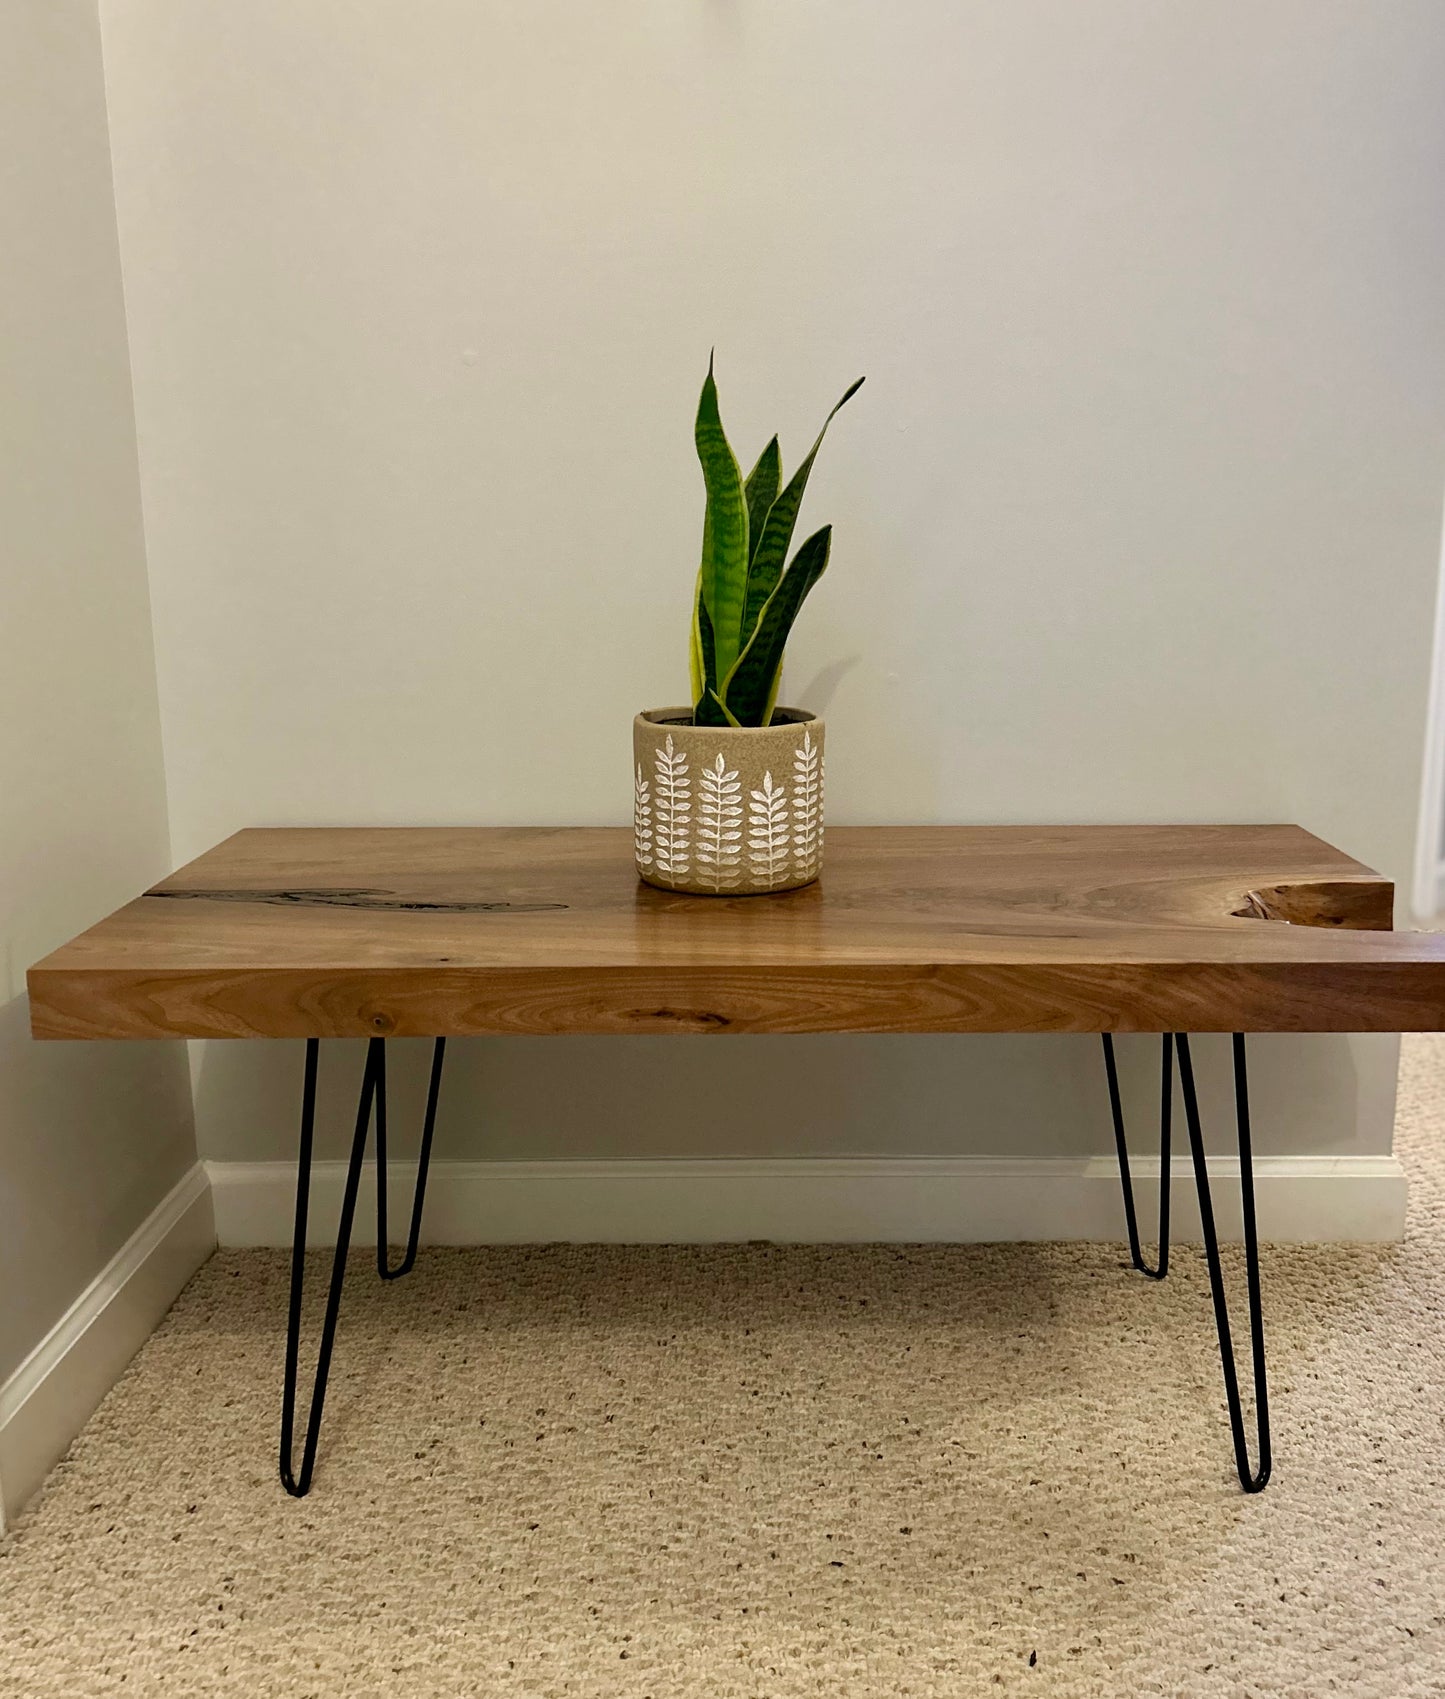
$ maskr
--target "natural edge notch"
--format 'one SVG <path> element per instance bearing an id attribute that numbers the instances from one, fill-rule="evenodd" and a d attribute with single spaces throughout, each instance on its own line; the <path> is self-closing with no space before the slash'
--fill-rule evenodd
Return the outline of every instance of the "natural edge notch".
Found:
<path id="1" fill-rule="evenodd" d="M 1261 886 L 1246 893 L 1244 904 L 1232 911 L 1233 917 L 1264 920 L 1288 925 L 1388 931 L 1393 927 L 1393 883 L 1382 879 L 1360 878 L 1334 881 L 1326 880 L 1296 881 Z"/>

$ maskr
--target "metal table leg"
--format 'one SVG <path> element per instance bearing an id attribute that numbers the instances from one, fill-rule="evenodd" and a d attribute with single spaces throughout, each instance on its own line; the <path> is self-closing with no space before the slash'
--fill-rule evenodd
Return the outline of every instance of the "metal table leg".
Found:
<path id="1" fill-rule="evenodd" d="M 444 1038 L 435 1042 L 408 1242 L 402 1262 L 394 1268 L 389 1265 L 387 1238 L 387 1187 L 385 1039 L 373 1038 L 368 1045 L 342 1203 L 300 1466 L 294 1468 L 294 1435 L 307 1226 L 314 1136 L 319 1040 L 307 1040 L 302 1103 L 280 1441 L 280 1476 L 287 1493 L 299 1497 L 309 1490 L 314 1466 L 362 1166 L 374 1106 L 377 1130 L 377 1267 L 382 1279 L 394 1279 L 408 1272 L 415 1263 L 444 1057 Z"/>
<path id="2" fill-rule="evenodd" d="M 1158 1251 L 1156 1267 L 1150 1268 L 1142 1256 L 1112 1035 L 1105 1033 L 1102 1040 L 1132 1266 L 1151 1279 L 1162 1280 L 1168 1272 L 1169 1247 L 1172 1086 L 1172 1034 L 1162 1034 L 1161 1151 L 1161 1168 L 1158 1207 Z"/>
<path id="3" fill-rule="evenodd" d="M 1254 1392 L 1257 1466 L 1250 1463 L 1241 1395 L 1188 1034 L 1163 1034 L 1161 1120 L 1161 1158 L 1159 1252 L 1157 1267 L 1149 1268 L 1141 1254 L 1112 1038 L 1106 1033 L 1103 1043 L 1131 1256 L 1134 1267 L 1156 1280 L 1167 1274 L 1170 1184 L 1171 1052 L 1178 1054 L 1180 1079 L 1220 1353 L 1227 1407 L 1239 1480 L 1245 1493 L 1259 1493 L 1269 1481 L 1272 1461 L 1245 1043 L 1244 1034 L 1233 1034 L 1235 1103 L 1243 1217 L 1246 1282 Z"/>

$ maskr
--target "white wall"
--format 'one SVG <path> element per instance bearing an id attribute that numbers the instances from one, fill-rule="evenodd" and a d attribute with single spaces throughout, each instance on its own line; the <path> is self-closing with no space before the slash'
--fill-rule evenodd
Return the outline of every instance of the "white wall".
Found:
<path id="1" fill-rule="evenodd" d="M 93 0 L 0 7 L 0 251 L 6 258 L 0 306 L 0 785 L 0 1405 L 8 1377 L 196 1159 L 182 1046 L 42 1045 L 30 1041 L 23 974 L 30 963 L 155 879 L 167 867 L 170 852 L 97 16 Z M 13 1509 L 33 1482 L 6 1479 L 0 1497 Z"/>
<path id="2" fill-rule="evenodd" d="M 1411 867 L 1445 455 L 1445 228 L 1438 216 L 1445 15 L 1433 0 L 1288 0 L 1168 8 L 1152 0 L 634 1 L 368 0 L 126 0 L 103 11 L 175 848 L 185 858 L 246 822 L 624 821 L 631 713 L 680 696 L 701 503 L 689 417 L 714 342 L 726 418 L 745 457 L 778 425 L 794 458 L 849 378 L 870 376 L 828 443 L 809 509 L 837 523 L 833 569 L 798 629 L 786 695 L 829 713 L 833 820 L 1299 820 L 1400 879 Z M 859 1042 L 757 1046 L 757 1112 L 680 1128 L 669 1106 L 704 1053 L 689 1045 L 470 1046 L 475 1098 L 453 1094 L 450 1150 L 987 1149 L 1090 1148 L 1104 1136 L 1093 1049 L 1074 1042 Z M 1330 1040 L 1264 1047 L 1278 1148 L 1388 1149 L 1391 1046 Z M 290 1151 L 297 1060 L 211 1046 L 200 1075 L 201 1143 L 210 1156 Z"/>

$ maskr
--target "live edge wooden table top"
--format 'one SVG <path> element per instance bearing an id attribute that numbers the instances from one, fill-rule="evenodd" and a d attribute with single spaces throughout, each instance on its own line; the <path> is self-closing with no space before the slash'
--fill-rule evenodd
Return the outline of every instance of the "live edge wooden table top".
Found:
<path id="1" fill-rule="evenodd" d="M 595 1033 L 1403 1031 L 1445 1028 L 1445 936 L 1391 932 L 1392 886 L 1359 863 L 1294 825 L 831 828 L 822 881 L 798 891 L 765 897 L 711 898 L 667 893 L 638 883 L 626 829 L 292 828 L 240 832 L 37 964 L 28 974 L 34 1034 L 59 1040 Z"/>

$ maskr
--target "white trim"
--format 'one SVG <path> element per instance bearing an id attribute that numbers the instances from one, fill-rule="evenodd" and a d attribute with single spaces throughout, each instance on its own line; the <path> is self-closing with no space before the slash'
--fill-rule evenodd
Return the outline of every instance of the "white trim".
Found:
<path id="1" fill-rule="evenodd" d="M 187 1282 L 216 1245 L 208 1177 L 199 1162 L 189 1170 L 0 1388 L 0 1510 L 12 1520 L 57 1462 Z"/>
<path id="2" fill-rule="evenodd" d="M 1120 1240 L 1124 1234 L 1115 1159 L 937 1157 L 909 1158 L 435 1162 L 422 1226 L 424 1243 L 453 1245 L 552 1242 L 732 1242 L 761 1239 L 784 1242 Z M 1406 1181 L 1394 1156 L 1268 1156 L 1255 1159 L 1260 1235 L 1284 1242 L 1387 1241 L 1403 1237 Z M 208 1163 L 221 1246 L 286 1246 L 291 1242 L 295 1181 L 294 1163 Z M 346 1166 L 340 1161 L 315 1164 L 309 1220 L 309 1243 L 333 1244 Z M 1221 1236 L 1238 1238 L 1237 1160 L 1211 1159 Z M 1189 1162 L 1176 1159 L 1172 1202 L 1179 1239 L 1198 1238 L 1198 1217 Z M 404 1231 L 409 1216 L 412 1167 L 398 1163 L 388 1199 L 393 1236 Z M 1159 1163 L 1142 1157 L 1133 1164 L 1143 1224 L 1152 1221 Z M 368 1164 L 355 1223 L 355 1243 L 374 1243 L 374 1170 Z"/>
<path id="3" fill-rule="evenodd" d="M 1441 872 L 1445 827 L 1445 539 L 1442 539 L 1441 565 L 1438 569 L 1420 800 L 1411 906 L 1414 921 L 1427 922 L 1443 910 Z"/>

